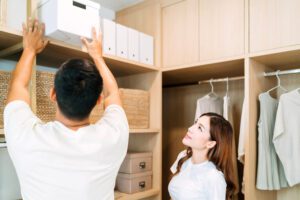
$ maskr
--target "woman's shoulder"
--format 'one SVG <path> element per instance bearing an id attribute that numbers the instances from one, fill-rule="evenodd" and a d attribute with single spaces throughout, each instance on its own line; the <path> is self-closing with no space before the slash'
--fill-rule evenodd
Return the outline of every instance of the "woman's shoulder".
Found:
<path id="1" fill-rule="evenodd" d="M 182 151 L 178 154 L 178 155 L 175 162 L 173 164 L 170 169 L 173 174 L 176 173 L 177 169 L 177 167 L 179 160 L 187 155 L 187 150 L 186 149 Z"/>
<path id="2" fill-rule="evenodd" d="M 227 185 L 226 184 L 226 183 L 224 175 L 222 171 L 218 170 L 213 162 L 209 162 L 208 165 L 207 173 L 208 181 L 214 183 L 218 183 Z"/>

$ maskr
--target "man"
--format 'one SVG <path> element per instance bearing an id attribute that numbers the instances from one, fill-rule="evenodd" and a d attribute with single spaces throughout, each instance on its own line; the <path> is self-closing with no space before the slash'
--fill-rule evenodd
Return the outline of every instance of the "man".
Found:
<path id="1" fill-rule="evenodd" d="M 126 154 L 128 143 L 129 131 L 127 119 L 124 111 L 121 106 L 121 102 L 116 81 L 109 69 L 106 65 L 102 56 L 102 42 L 101 35 L 97 36 L 95 29 L 92 30 L 93 38 L 91 42 L 81 38 L 95 64 L 85 60 L 77 59 L 69 60 L 62 64 L 55 76 L 54 87 L 50 93 L 51 100 L 56 102 L 57 108 L 55 122 L 44 123 L 34 115 L 30 108 L 30 97 L 28 89 L 33 63 L 36 54 L 41 52 L 47 44 L 44 38 L 45 26 L 37 21 L 29 20 L 27 25 L 23 25 L 23 43 L 24 49 L 21 57 L 13 73 L 7 103 L 4 112 L 4 129 L 9 153 L 14 164 L 20 183 L 23 200 L 110 200 L 114 199 L 113 191 L 118 170 Z M 89 124 L 89 115 L 94 106 L 101 101 L 100 94 L 102 90 L 102 78 L 103 80 L 103 91 L 105 110 L 103 117 L 95 124 Z"/>

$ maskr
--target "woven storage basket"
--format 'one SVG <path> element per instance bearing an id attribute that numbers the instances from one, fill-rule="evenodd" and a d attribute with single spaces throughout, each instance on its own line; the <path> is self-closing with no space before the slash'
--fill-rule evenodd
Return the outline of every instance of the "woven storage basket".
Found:
<path id="1" fill-rule="evenodd" d="M 55 119 L 55 114 L 56 110 L 55 103 L 54 103 L 50 100 L 49 95 L 51 87 L 53 87 L 54 83 L 54 73 L 41 71 L 37 71 L 36 74 L 36 95 L 37 115 L 41 120 L 45 122 L 52 121 Z"/>
<path id="2" fill-rule="evenodd" d="M 11 72 L 4 71 L 0 71 L 0 127 L 2 130 L 3 126 L 3 114 L 6 101 L 7 98 L 8 88 L 11 76 Z"/>
<path id="3" fill-rule="evenodd" d="M 149 108 L 150 104 L 149 101 L 149 92 L 142 90 L 129 89 L 125 89 L 121 88 L 122 89 L 119 89 L 123 107 L 127 116 L 128 121 L 130 129 L 144 129 L 149 128 Z"/>
<path id="4" fill-rule="evenodd" d="M 90 115 L 90 121 L 91 123 L 95 123 L 103 116 L 104 110 L 104 104 L 102 99 L 100 104 L 95 106 Z"/>
<path id="5" fill-rule="evenodd" d="M 37 116 L 42 120 L 46 122 L 54 120 L 55 116 L 56 109 L 55 104 L 51 101 L 50 100 L 49 96 L 50 88 L 53 86 L 54 82 L 54 73 L 39 71 L 37 71 L 37 81 L 36 79 L 37 85 L 37 112 Z M 96 122 L 100 119 L 103 114 L 104 110 L 103 101 L 100 105 L 96 105 L 94 109 L 93 109 L 91 113 L 90 118 L 91 123 L 95 123 Z"/>

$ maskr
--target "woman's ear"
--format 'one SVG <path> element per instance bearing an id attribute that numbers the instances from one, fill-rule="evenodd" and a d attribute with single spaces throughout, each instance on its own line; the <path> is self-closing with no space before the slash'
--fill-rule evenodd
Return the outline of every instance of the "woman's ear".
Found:
<path id="1" fill-rule="evenodd" d="M 50 90 L 50 95 L 49 93 L 50 99 L 51 101 L 55 103 L 56 103 L 56 92 L 53 86 Z"/>
<path id="2" fill-rule="evenodd" d="M 206 145 L 208 149 L 212 149 L 216 144 L 216 141 L 208 141 L 207 145 Z"/>

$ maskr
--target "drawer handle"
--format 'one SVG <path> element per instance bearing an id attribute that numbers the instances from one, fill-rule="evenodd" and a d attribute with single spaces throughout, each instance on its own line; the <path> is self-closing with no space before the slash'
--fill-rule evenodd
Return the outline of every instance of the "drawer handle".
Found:
<path id="1" fill-rule="evenodd" d="M 145 181 L 141 181 L 140 183 L 139 181 L 139 187 L 140 189 L 144 189 L 146 185 Z"/>
<path id="2" fill-rule="evenodd" d="M 140 170 L 141 169 L 145 169 L 146 167 L 146 163 L 144 162 L 140 162 L 139 165 Z"/>

